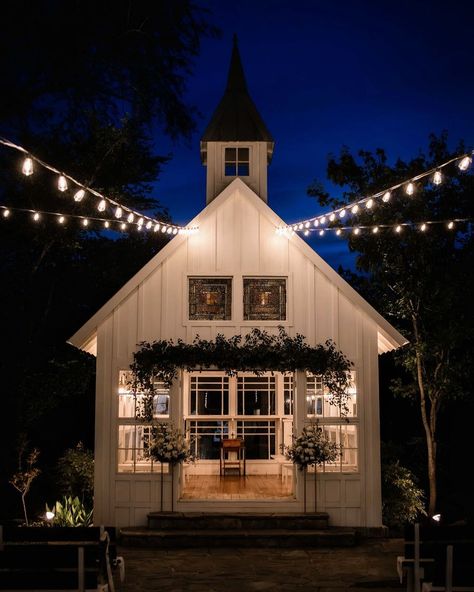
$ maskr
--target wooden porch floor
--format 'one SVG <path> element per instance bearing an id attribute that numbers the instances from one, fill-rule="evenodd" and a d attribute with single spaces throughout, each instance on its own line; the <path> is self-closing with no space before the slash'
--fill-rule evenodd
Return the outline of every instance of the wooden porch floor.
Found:
<path id="1" fill-rule="evenodd" d="M 232 500 L 281 499 L 293 497 L 292 480 L 288 479 L 284 481 L 278 476 L 260 475 L 243 476 L 233 475 L 220 476 L 208 475 L 191 475 L 186 478 L 181 495 L 181 499 L 188 500 L 208 500 L 212 499 L 219 500 Z"/>

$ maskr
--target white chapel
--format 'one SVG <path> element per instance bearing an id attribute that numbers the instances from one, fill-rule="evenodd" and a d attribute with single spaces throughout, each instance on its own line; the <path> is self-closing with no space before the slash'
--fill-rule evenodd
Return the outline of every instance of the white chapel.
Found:
<path id="1" fill-rule="evenodd" d="M 234 42 L 226 89 L 200 142 L 201 160 L 207 170 L 206 205 L 188 226 L 197 227 L 199 232 L 178 234 L 69 339 L 71 344 L 97 356 L 96 402 L 94 523 L 134 527 L 146 524 L 148 512 L 172 508 L 180 512 L 287 513 L 303 511 L 303 483 L 301 474 L 285 458 L 280 449 L 310 421 L 317 421 L 328 437 L 342 447 L 340 458 L 308 474 L 308 508 L 317 499 L 317 510 L 327 512 L 332 526 L 382 527 L 379 418 L 378 356 L 403 345 L 407 341 L 299 236 L 275 233 L 284 223 L 268 205 L 267 176 L 275 143 L 249 94 L 236 42 Z M 290 336 L 301 333 L 312 347 L 331 339 L 352 363 L 349 411 L 345 418 L 333 404 L 319 377 L 301 372 L 229 375 L 222 371 L 181 372 L 170 388 L 156 384 L 155 419 L 172 422 L 192 439 L 197 461 L 177 467 L 172 481 L 169 467 L 153 464 L 144 453 L 148 427 L 136 419 L 137 397 L 129 388 L 130 367 L 140 342 L 171 339 L 192 342 L 196 335 L 212 341 L 219 333 L 227 337 L 244 335 L 256 327 L 275 334 L 281 325 Z M 229 438 L 242 441 L 246 462 L 236 470 L 222 470 L 222 442 Z M 161 471 L 165 482 L 161 489 Z"/>

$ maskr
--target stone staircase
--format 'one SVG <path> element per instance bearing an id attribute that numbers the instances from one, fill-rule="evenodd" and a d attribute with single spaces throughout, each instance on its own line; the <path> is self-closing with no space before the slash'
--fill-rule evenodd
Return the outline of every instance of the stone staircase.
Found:
<path id="1" fill-rule="evenodd" d="M 270 548 L 347 547 L 356 545 L 356 532 L 351 528 L 328 527 L 328 515 L 324 513 L 298 514 L 205 513 L 153 512 L 148 515 L 148 527 L 123 527 L 120 532 L 121 545 L 125 546 L 166 548 L 245 547 Z"/>

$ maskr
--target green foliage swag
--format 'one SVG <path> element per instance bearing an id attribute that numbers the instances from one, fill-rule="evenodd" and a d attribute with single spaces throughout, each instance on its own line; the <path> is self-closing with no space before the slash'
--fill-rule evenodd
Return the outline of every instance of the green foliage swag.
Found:
<path id="1" fill-rule="evenodd" d="M 131 366 L 133 374 L 133 389 L 152 396 L 154 388 L 154 381 L 158 380 L 170 385 L 180 369 L 191 371 L 200 371 L 211 368 L 225 371 L 230 377 L 238 372 L 254 372 L 257 376 L 269 371 L 286 373 L 301 370 L 322 376 L 323 383 L 332 395 L 332 403 L 341 406 L 342 411 L 346 406 L 348 396 L 349 377 L 348 372 L 352 364 L 331 340 L 313 347 L 305 343 L 305 338 L 301 333 L 292 338 L 279 326 L 279 334 L 273 335 L 258 329 L 254 329 L 243 337 L 239 335 L 227 338 L 221 334 L 217 335 L 215 341 L 204 340 L 197 336 L 192 343 L 188 344 L 181 340 L 164 340 L 140 343 L 140 349 L 134 353 L 134 361 Z M 152 407 L 148 411 L 143 411 L 146 419 Z"/>

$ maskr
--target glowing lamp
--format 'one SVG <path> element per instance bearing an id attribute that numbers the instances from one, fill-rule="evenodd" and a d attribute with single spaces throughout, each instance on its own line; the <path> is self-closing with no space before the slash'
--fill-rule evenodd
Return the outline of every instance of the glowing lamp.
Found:
<path id="1" fill-rule="evenodd" d="M 34 166 L 33 161 L 30 157 L 26 157 L 24 161 L 22 167 L 22 172 L 25 176 L 29 176 L 33 174 L 34 170 Z"/>

